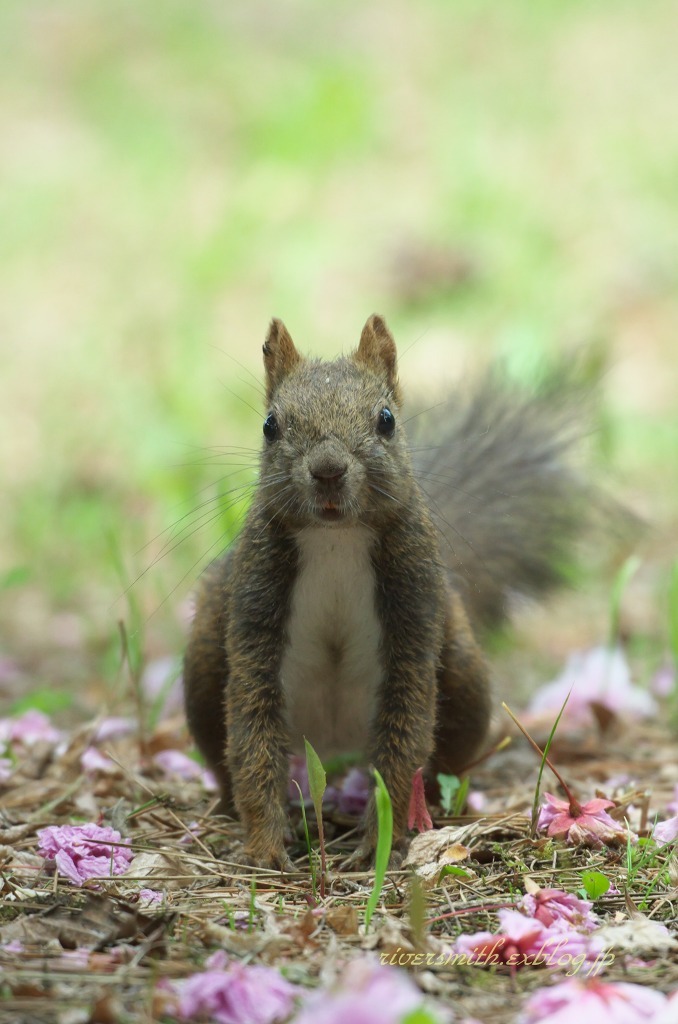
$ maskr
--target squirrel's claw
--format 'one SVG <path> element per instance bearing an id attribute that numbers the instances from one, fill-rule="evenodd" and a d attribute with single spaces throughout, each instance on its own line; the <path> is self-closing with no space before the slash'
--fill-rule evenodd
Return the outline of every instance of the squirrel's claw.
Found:
<path id="1" fill-rule="evenodd" d="M 372 870 L 374 866 L 375 852 L 373 848 L 368 848 L 361 845 L 351 854 L 342 861 L 339 866 L 339 870 L 343 872 L 361 871 Z"/>
<path id="2" fill-rule="evenodd" d="M 340 863 L 339 870 L 344 872 L 357 871 L 374 871 L 376 849 L 373 843 L 363 842 L 357 849 Z M 409 842 L 405 838 L 394 843 L 389 858 L 388 870 L 399 870 L 406 855 Z"/>

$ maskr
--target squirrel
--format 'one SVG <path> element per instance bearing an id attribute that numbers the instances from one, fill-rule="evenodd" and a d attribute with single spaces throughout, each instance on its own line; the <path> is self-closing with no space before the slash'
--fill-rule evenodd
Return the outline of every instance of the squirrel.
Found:
<path id="1" fill-rule="evenodd" d="M 486 736 L 491 716 L 490 676 L 476 632 L 505 619 L 512 594 L 539 594 L 558 582 L 563 553 L 577 530 L 584 489 L 566 460 L 573 440 L 569 410 L 552 395 L 514 396 L 488 378 L 471 399 L 458 396 L 433 418 L 438 444 L 413 446 L 405 434 L 395 341 L 381 316 L 369 317 L 354 353 L 331 362 L 301 357 L 281 320 L 273 319 L 263 347 L 267 401 L 259 481 L 244 526 L 234 545 L 203 573 L 184 663 L 185 705 L 189 729 L 220 785 L 220 813 L 236 811 L 246 831 L 245 861 L 257 867 L 292 869 L 286 849 L 288 758 L 307 738 L 322 758 L 356 750 L 381 773 L 392 800 L 394 863 L 405 851 L 409 800 L 414 772 L 423 766 L 433 773 L 457 774 L 474 759 Z M 346 866 L 370 865 L 376 849 L 377 821 L 373 795 L 366 812 L 361 844 Z"/>

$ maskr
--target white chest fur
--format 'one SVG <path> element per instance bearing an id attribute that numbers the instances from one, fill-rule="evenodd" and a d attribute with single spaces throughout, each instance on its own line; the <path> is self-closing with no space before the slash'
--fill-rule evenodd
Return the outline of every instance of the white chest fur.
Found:
<path id="1" fill-rule="evenodd" d="M 283 657 L 281 671 L 293 747 L 301 752 L 305 736 L 323 758 L 338 753 L 364 752 L 377 688 L 382 676 L 380 649 L 381 632 L 375 605 L 375 578 L 370 556 L 371 535 L 365 528 L 316 528 L 303 531 L 298 537 L 299 569 L 292 596 L 287 645 Z"/>

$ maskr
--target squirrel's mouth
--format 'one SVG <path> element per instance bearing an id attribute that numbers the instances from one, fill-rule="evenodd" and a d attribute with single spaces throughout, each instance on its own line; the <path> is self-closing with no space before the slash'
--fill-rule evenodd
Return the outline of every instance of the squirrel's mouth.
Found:
<path id="1" fill-rule="evenodd" d="M 331 500 L 327 500 L 316 505 L 316 514 L 323 522 L 335 522 L 344 518 L 344 511 L 340 504 Z"/>

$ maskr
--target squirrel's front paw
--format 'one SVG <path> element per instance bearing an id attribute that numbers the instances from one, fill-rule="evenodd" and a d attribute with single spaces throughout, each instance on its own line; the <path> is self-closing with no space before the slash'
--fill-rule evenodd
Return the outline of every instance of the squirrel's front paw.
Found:
<path id="1" fill-rule="evenodd" d="M 293 862 L 284 848 L 280 849 L 272 849 L 265 851 L 254 850 L 245 849 L 238 859 L 240 863 L 249 867 L 280 871 L 286 873 L 297 871 Z"/>
<path id="2" fill-rule="evenodd" d="M 240 808 L 241 819 L 245 818 L 245 847 L 238 860 L 247 866 L 275 871 L 292 872 L 296 870 L 286 848 L 285 841 L 291 839 L 288 819 L 281 806 L 273 805 L 267 809 L 267 813 L 249 814 L 245 816 Z"/>
<path id="3" fill-rule="evenodd" d="M 258 867 L 265 868 L 270 871 L 285 871 L 285 873 L 298 870 L 286 849 L 281 851 L 260 856 L 245 852 L 238 860 L 247 867 Z"/>

